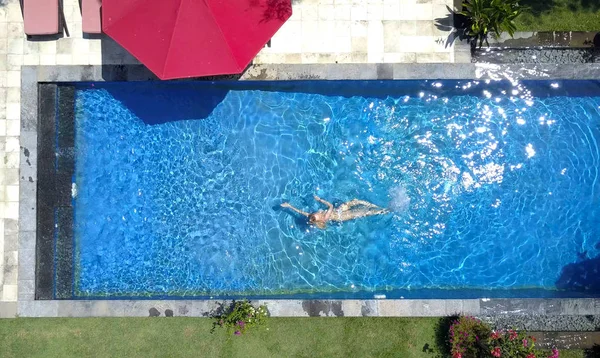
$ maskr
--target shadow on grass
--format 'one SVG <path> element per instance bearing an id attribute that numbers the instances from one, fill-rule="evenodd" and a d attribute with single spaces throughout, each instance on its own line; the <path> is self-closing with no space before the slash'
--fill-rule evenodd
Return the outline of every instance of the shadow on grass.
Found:
<path id="1" fill-rule="evenodd" d="M 216 329 L 222 327 L 218 320 L 225 316 L 232 311 L 235 306 L 236 300 L 229 302 L 218 302 L 216 308 L 203 316 L 214 319 L 210 332 L 211 334 L 215 332 Z"/>
<path id="2" fill-rule="evenodd" d="M 600 0 L 580 0 L 578 1 L 572 1 L 574 6 L 575 10 L 580 9 L 595 11 L 599 10 L 600 8 Z M 569 9 L 570 7 L 572 5 L 569 5 Z M 579 6 L 575 5 L 578 4 Z"/>
<path id="3" fill-rule="evenodd" d="M 453 322 L 459 318 L 458 314 L 453 316 L 443 317 L 439 321 L 435 330 L 436 344 L 439 350 L 438 357 L 451 357 L 451 347 L 449 339 L 449 331 L 451 326 Z"/>
<path id="4" fill-rule="evenodd" d="M 597 344 L 592 347 L 593 348 L 585 349 L 584 352 L 584 357 L 587 358 L 596 358 L 600 357 L 600 345 Z"/>
<path id="5" fill-rule="evenodd" d="M 538 0 L 523 0 L 519 3 L 527 9 L 527 11 L 536 16 L 538 16 L 543 13 L 550 10 L 556 6 L 556 0 L 546 0 L 542 1 Z"/>
<path id="6" fill-rule="evenodd" d="M 538 0 L 521 0 L 520 4 L 527 8 L 527 11 L 535 16 L 538 16 L 543 13 L 551 11 L 556 8 L 564 8 L 573 11 L 587 10 L 588 11 L 596 11 L 600 9 L 600 0 L 546 0 L 542 1 Z"/>

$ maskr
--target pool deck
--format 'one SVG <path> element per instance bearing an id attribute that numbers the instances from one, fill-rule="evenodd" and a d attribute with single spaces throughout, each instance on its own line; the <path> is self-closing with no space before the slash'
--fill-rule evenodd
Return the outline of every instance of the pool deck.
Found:
<path id="1" fill-rule="evenodd" d="M 206 316 L 219 305 L 217 301 L 165 301 L 143 300 L 121 301 L 35 301 L 37 173 L 38 82 L 150 80 L 154 77 L 119 45 L 105 36 L 84 38 L 81 32 L 81 17 L 77 0 L 64 0 L 63 10 L 70 37 L 62 37 L 28 40 L 24 36 L 21 8 L 17 0 L 5 0 L 0 3 L 0 154 L 5 158 L 0 163 L 0 317 L 30 316 L 130 316 L 167 315 Z M 452 7 L 453 0 L 293 0 L 294 15 L 262 51 L 241 78 L 251 80 L 322 79 L 483 79 L 487 78 L 600 79 L 600 66 L 596 64 L 569 66 L 548 65 L 538 66 L 506 66 L 471 64 L 468 47 L 446 41 L 452 27 L 446 6 Z M 600 315 L 600 299 L 471 299 L 461 300 L 271 300 L 265 301 L 274 316 L 436 316 L 460 313 L 476 315 L 517 315 L 530 314 L 556 316 Z"/>

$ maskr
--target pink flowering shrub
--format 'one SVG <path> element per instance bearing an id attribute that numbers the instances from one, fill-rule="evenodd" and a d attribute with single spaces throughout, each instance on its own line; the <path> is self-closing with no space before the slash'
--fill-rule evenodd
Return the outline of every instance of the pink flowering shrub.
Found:
<path id="1" fill-rule="evenodd" d="M 490 352 L 494 357 L 535 358 L 546 358 L 539 351 L 535 349 L 535 338 L 527 335 L 525 332 L 518 332 L 511 329 L 506 331 L 495 331 L 490 335 L 489 346 L 491 347 Z M 497 347 L 499 350 L 494 351 Z"/>
<path id="2" fill-rule="evenodd" d="M 559 358 L 559 353 L 558 349 L 554 348 L 552 349 L 552 353 L 549 357 L 548 355 L 548 358 Z"/>
<path id="3" fill-rule="evenodd" d="M 535 348 L 535 338 L 528 335 L 524 332 L 519 332 L 514 330 L 492 331 L 490 327 L 485 323 L 473 317 L 460 317 L 451 324 L 449 334 L 452 358 L 551 358 L 559 358 L 559 350 L 553 349 L 550 355 L 542 352 Z"/>
<path id="4" fill-rule="evenodd" d="M 487 347 L 484 343 L 491 334 L 491 330 L 489 326 L 478 319 L 471 317 L 460 317 L 454 321 L 450 327 L 449 335 L 451 347 L 452 358 L 479 358 L 486 354 Z"/>
<path id="5" fill-rule="evenodd" d="M 233 334 L 237 336 L 241 335 L 247 331 L 251 327 L 265 324 L 268 317 L 268 312 L 265 304 L 256 308 L 247 300 L 242 301 L 236 301 L 229 307 L 228 311 L 217 317 L 214 326 L 226 327 L 229 331 L 233 331 Z"/>

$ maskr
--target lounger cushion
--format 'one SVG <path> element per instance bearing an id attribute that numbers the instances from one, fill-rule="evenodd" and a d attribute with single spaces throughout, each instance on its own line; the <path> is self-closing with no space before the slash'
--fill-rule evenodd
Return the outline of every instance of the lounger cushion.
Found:
<path id="1" fill-rule="evenodd" d="M 24 24 L 24 30 L 27 35 L 46 35 L 59 33 L 59 4 L 58 0 L 23 0 Z"/>
<path id="2" fill-rule="evenodd" d="M 82 0 L 82 29 L 84 33 L 91 33 L 98 34 L 102 32 L 101 21 L 101 15 L 100 11 L 101 5 L 101 0 Z"/>

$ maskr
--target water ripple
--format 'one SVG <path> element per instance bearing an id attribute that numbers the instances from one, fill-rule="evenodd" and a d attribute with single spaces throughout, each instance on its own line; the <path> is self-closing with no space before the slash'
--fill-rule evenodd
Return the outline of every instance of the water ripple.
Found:
<path id="1" fill-rule="evenodd" d="M 76 234 L 77 261 L 76 296 L 130 296 L 259 294 L 437 288 L 553 288 L 563 266 L 576 261 L 579 253 L 598 255 L 598 175 L 599 97 L 552 95 L 550 82 L 542 83 L 548 91 L 531 90 L 526 83 L 438 82 L 394 91 L 394 96 L 340 96 L 287 91 L 231 90 L 208 117 L 147 125 L 107 89 L 95 88 L 77 91 Z M 277 208 L 285 200 L 307 210 L 316 210 L 313 193 L 338 203 L 357 197 L 395 209 L 394 214 L 331 226 L 325 232 L 309 227 L 301 220 Z"/>

